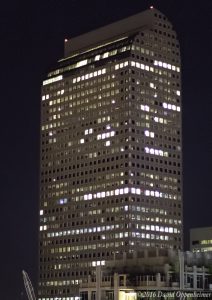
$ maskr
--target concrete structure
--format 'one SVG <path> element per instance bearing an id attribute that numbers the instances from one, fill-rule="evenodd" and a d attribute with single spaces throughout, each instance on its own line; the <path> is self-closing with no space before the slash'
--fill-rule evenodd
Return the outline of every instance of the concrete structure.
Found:
<path id="1" fill-rule="evenodd" d="M 206 252 L 211 251 L 212 253 L 212 227 L 203 227 L 201 228 L 194 228 L 190 230 L 190 250 L 194 252 Z"/>
<path id="2" fill-rule="evenodd" d="M 83 279 L 95 274 L 96 266 L 103 266 L 107 260 L 111 260 L 116 253 L 126 252 L 130 253 L 145 247 L 173 248 L 182 249 L 182 198 L 181 103 L 180 52 L 176 34 L 167 18 L 157 10 L 151 9 L 144 12 L 88 33 L 65 42 L 65 57 L 58 62 L 57 66 L 48 73 L 47 78 L 43 81 L 41 111 L 41 142 L 40 231 L 39 300 L 72 300 L 78 293 L 78 288 Z"/>
<path id="3" fill-rule="evenodd" d="M 208 255 L 204 253 L 196 254 L 189 252 L 179 252 L 171 250 L 159 249 L 150 250 L 146 249 L 137 253 L 129 254 L 117 255 L 113 261 L 107 261 L 105 267 L 97 267 L 96 276 L 90 276 L 81 283 L 80 292 L 80 300 L 126 300 L 149 299 L 184 299 L 186 294 L 188 299 L 206 299 L 212 299 L 212 277 L 211 273 L 212 261 L 212 253 Z"/>

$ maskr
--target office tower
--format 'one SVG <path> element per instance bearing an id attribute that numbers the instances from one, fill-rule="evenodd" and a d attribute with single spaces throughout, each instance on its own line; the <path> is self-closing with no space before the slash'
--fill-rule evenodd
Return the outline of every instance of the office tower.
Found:
<path id="1" fill-rule="evenodd" d="M 170 23 L 164 15 L 152 8 L 146 11 L 72 39 L 65 42 L 65 55 L 48 74 L 42 85 L 41 122 L 41 174 L 40 197 L 40 257 L 39 300 L 72 300 L 77 293 L 78 286 L 83 278 L 94 272 L 96 266 L 103 265 L 117 253 L 130 252 L 147 247 L 182 248 L 182 197 L 181 110 L 180 54 L 178 41 Z"/>

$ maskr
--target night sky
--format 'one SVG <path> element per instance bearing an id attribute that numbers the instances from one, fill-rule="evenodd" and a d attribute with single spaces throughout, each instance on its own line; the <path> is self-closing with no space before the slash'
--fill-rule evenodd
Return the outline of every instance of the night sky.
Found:
<path id="1" fill-rule="evenodd" d="M 212 184 L 211 180 L 212 132 L 212 23 L 212 1 L 170 0 L 153 1 L 137 0 L 68 0 L 39 0 L 35 1 L 7 0 L 0 4 L 0 45 L 1 61 L 0 65 L 1 89 L 0 97 L 1 109 L 0 127 L 1 145 L 1 166 L 0 170 L 1 182 L 1 210 L 0 225 L 2 229 L 1 238 L 0 299 L 9 300 L 26 299 L 21 270 L 27 270 L 35 288 L 37 282 L 38 222 L 39 154 L 40 91 L 41 85 L 49 69 L 57 60 L 63 56 L 63 44 L 65 38 L 70 38 L 85 32 L 140 12 L 153 5 L 167 16 L 174 26 L 180 40 L 182 61 L 183 111 L 184 196 L 185 246 L 188 250 L 188 231 L 190 227 L 212 226 Z"/>

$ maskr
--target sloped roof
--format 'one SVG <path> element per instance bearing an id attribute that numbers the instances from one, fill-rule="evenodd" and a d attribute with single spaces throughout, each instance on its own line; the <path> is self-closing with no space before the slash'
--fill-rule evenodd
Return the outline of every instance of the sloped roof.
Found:
<path id="1" fill-rule="evenodd" d="M 81 35 L 77 37 L 71 39 L 65 42 L 65 57 L 70 55 L 81 50 L 85 50 L 92 47 L 97 45 L 108 41 L 126 36 L 137 31 L 141 29 L 149 28 L 153 25 L 154 19 L 154 14 L 159 13 L 161 14 L 158 10 L 154 9 L 149 9 L 142 12 L 105 26 Z"/>

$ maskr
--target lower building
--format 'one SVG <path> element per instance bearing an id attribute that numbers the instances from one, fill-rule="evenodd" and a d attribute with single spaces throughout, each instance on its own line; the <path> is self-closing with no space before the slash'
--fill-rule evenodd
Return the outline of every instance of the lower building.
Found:
<path id="1" fill-rule="evenodd" d="M 96 267 L 96 276 L 90 276 L 81 283 L 80 292 L 80 300 L 128 300 L 151 299 L 197 299 L 212 299 L 212 276 L 211 272 L 212 262 L 212 254 L 185 252 L 177 252 L 172 250 L 158 249 L 152 250 L 145 250 L 135 253 L 125 253 L 114 256 L 114 261 L 108 261 L 104 267 L 100 266 Z"/>
<path id="2" fill-rule="evenodd" d="M 194 228 L 190 230 L 190 250 L 193 252 L 205 252 L 212 251 L 212 227 L 204 227 L 200 228 Z"/>

